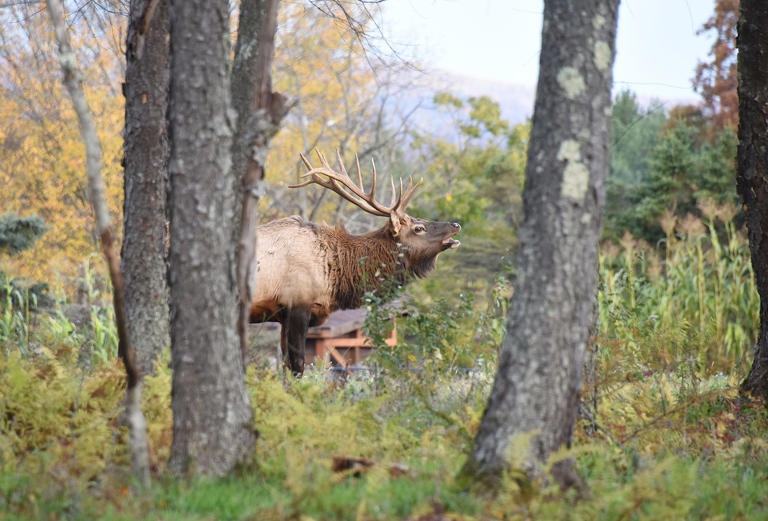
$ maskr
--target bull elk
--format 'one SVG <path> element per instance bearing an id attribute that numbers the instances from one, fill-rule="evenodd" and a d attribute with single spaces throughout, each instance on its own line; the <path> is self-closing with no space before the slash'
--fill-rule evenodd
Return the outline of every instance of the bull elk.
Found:
<path id="1" fill-rule="evenodd" d="M 392 202 L 386 206 L 375 200 L 376 172 L 374 163 L 372 185 L 369 192 L 364 190 L 359 161 L 356 160 L 358 183 L 354 183 L 347 173 L 337 152 L 340 172 L 334 171 L 323 154 L 316 152 L 322 166 L 315 168 L 302 153 L 301 158 L 308 170 L 303 176 L 308 180 L 289 188 L 298 188 L 313 184 L 329 189 L 370 214 L 388 218 L 387 223 L 379 229 L 360 235 L 348 234 L 344 228 L 311 223 L 295 215 L 256 227 L 256 256 L 249 272 L 254 293 L 250 310 L 250 322 L 277 321 L 281 323 L 281 347 L 286 365 L 297 375 L 303 372 L 306 335 L 309 327 L 323 324 L 332 311 L 359 307 L 366 291 L 381 290 L 386 283 L 405 284 L 413 277 L 424 277 L 435 267 L 437 256 L 446 249 L 459 247 L 460 242 L 452 238 L 462 227 L 457 223 L 435 222 L 409 216 L 404 211 L 420 183 L 414 185 L 411 177 L 404 191 L 402 179 L 398 193 L 392 180 Z"/>

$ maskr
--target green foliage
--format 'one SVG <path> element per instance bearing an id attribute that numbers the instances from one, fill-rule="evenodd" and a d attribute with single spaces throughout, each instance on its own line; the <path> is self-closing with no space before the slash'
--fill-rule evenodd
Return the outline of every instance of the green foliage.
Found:
<path id="1" fill-rule="evenodd" d="M 637 190 L 647 182 L 650 169 L 650 152 L 655 148 L 666 117 L 662 106 L 654 104 L 644 109 L 638 104 L 635 93 L 625 90 L 617 95 L 612 109 L 610 173 L 606 185 L 605 227 L 604 232 L 606 236 L 617 239 L 627 230 L 636 226 L 631 213 L 626 210 L 631 207 Z"/>
<path id="2" fill-rule="evenodd" d="M 53 300 L 49 294 L 49 284 L 42 282 L 33 283 L 23 278 L 18 278 L 10 279 L 4 273 L 0 272 L 0 304 L 3 308 L 7 307 L 33 309 L 40 307 L 49 307 L 53 304 Z"/>
<path id="3" fill-rule="evenodd" d="M 459 249 L 441 254 L 438 269 L 425 280 L 408 288 L 418 300 L 430 304 L 438 300 L 452 297 L 461 292 L 472 293 L 478 298 L 486 295 L 500 273 L 509 276 L 509 261 L 517 245 L 516 231 L 522 210 L 522 195 L 530 123 L 511 125 L 502 117 L 499 105 L 488 97 L 471 97 L 465 100 L 448 93 L 441 93 L 434 97 L 436 116 L 451 123 L 445 126 L 445 134 L 440 136 L 415 133 L 412 137 L 410 154 L 404 161 L 403 170 L 407 172 L 423 172 L 427 181 L 408 211 L 414 215 L 428 216 L 432 219 L 458 221 L 463 228 L 457 238 L 463 243 Z M 429 183 L 429 178 L 441 181 Z"/>
<path id="4" fill-rule="evenodd" d="M 39 304 L 51 304 L 48 295 L 48 285 L 44 283 L 30 283 L 23 279 L 11 279 L 0 270 L 0 307 L 3 312 L 3 323 L 0 330 L 0 335 L 7 336 L 10 332 L 10 325 L 9 320 L 18 313 L 8 307 L 25 308 L 28 313 L 30 307 L 35 308 Z M 0 252 L 14 255 L 32 247 L 35 241 L 40 238 L 47 229 L 42 219 L 36 216 L 20 217 L 13 213 L 0 216 Z"/>
<path id="5" fill-rule="evenodd" d="M 40 238 L 47 229 L 42 219 L 36 216 L 20 217 L 15 214 L 8 214 L 0 216 L 0 252 L 4 252 L 13 255 L 30 248 L 36 240 Z"/>
<path id="6" fill-rule="evenodd" d="M 70 366 L 57 357 L 67 350 L 66 344 L 62 352 L 56 353 L 42 347 L 34 359 L 24 359 L 16 352 L 11 352 L 0 359 L 0 393 L 3 397 L 0 407 L 0 449 L 3 473 L 17 472 L 21 469 L 34 469 L 66 480 L 74 476 L 85 482 L 98 476 L 108 465 L 116 463 L 122 465 L 126 463 L 124 446 L 114 444 L 123 377 L 118 367 L 105 366 L 95 373 L 87 374 L 75 367 L 70 358 Z M 11 491 L 2 492 L 7 499 Z"/>
<path id="7" fill-rule="evenodd" d="M 661 106 L 652 104 L 646 110 L 639 106 L 633 93 L 625 91 L 616 96 L 612 116 L 611 172 L 607 183 L 605 218 L 605 236 L 617 242 L 625 231 L 652 243 L 664 238 L 659 222 L 664 212 L 669 211 L 680 218 L 690 214 L 700 217 L 699 202 L 710 198 L 721 204 L 738 202 L 734 179 L 735 173 L 736 137 L 732 129 L 726 128 L 715 136 L 711 142 L 701 141 L 702 131 L 697 125 L 706 123 L 680 117 L 668 118 Z"/>

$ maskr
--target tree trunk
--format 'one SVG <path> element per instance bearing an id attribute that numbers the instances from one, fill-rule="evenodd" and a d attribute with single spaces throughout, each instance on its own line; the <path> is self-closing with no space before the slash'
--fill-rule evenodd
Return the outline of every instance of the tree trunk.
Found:
<path id="1" fill-rule="evenodd" d="M 125 96 L 126 100 L 124 143 L 124 207 L 122 267 L 126 288 L 126 314 L 128 331 L 136 352 L 137 363 L 143 375 L 153 372 L 155 361 L 164 348 L 170 344 L 167 275 L 166 233 L 168 180 L 167 176 L 168 144 L 166 125 L 169 79 L 168 38 L 169 30 L 166 0 L 131 0 L 127 33 Z"/>
<path id="2" fill-rule="evenodd" d="M 579 400 L 584 353 L 595 308 L 598 244 L 604 200 L 604 181 L 607 176 L 612 73 L 618 4 L 619 0 L 545 0 L 540 68 L 524 189 L 523 221 L 519 233 L 518 281 L 508 315 L 508 330 L 501 347 L 498 370 L 491 395 L 464 472 L 494 484 L 515 458 L 525 461 L 525 472 L 536 476 L 551 453 L 570 444 Z M 553 476 L 566 488 L 578 479 L 569 459 L 553 466 Z M 514 437 L 534 434 L 525 454 L 510 454 Z"/>
<path id="3" fill-rule="evenodd" d="M 242 198 L 238 196 L 238 205 L 242 210 L 234 239 L 238 245 L 238 286 L 240 298 L 240 309 L 238 328 L 242 356 L 245 364 L 247 341 L 247 328 L 255 279 L 251 279 L 249 268 L 254 261 L 256 246 L 255 228 L 258 224 L 258 202 L 263 190 L 261 184 L 270 143 L 288 110 L 284 96 L 271 90 L 271 75 L 279 0 L 243 0 L 241 4 L 238 34 L 232 71 L 232 103 L 237 115 L 237 124 L 232 152 L 234 178 L 241 182 Z"/>
<path id="4" fill-rule="evenodd" d="M 759 334 L 752 367 L 748 376 L 742 384 L 742 390 L 756 395 L 768 401 L 768 81 L 768 4 L 763 0 L 741 0 L 739 17 L 737 42 L 738 50 L 739 143 L 737 158 L 737 187 L 746 207 L 746 217 L 752 265 L 761 302 Z"/>
<path id="5" fill-rule="evenodd" d="M 227 473 L 250 453 L 255 439 L 237 334 L 237 297 L 234 236 L 235 212 L 235 182 L 231 166 L 231 148 L 234 123 L 230 108 L 228 0 L 171 0 L 169 9 L 171 34 L 171 79 L 169 119 L 171 141 L 170 182 L 170 272 L 172 365 L 173 369 L 172 404 L 174 419 L 174 435 L 169 466 L 174 472 L 219 475 Z"/>

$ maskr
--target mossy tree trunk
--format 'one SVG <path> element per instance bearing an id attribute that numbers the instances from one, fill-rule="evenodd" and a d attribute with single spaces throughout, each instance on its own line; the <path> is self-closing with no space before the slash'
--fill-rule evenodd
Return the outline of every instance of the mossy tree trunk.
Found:
<path id="1" fill-rule="evenodd" d="M 752 265 L 761 302 L 759 334 L 752 367 L 748 376 L 742 385 L 742 390 L 757 395 L 768 401 L 768 80 L 768 4 L 763 0 L 740 0 L 737 43 L 738 51 L 739 141 L 737 157 L 737 187 L 746 207 L 746 217 Z"/>
<path id="2" fill-rule="evenodd" d="M 127 328 L 136 352 L 137 363 L 143 375 L 152 372 L 156 357 L 170 344 L 167 272 L 167 196 L 168 186 L 167 163 L 169 153 L 166 119 L 168 99 L 169 75 L 168 38 L 170 34 L 166 0 L 130 0 L 126 50 L 124 157 L 124 211 L 121 268 L 124 276 L 126 291 L 125 297 Z"/>
<path id="3" fill-rule="evenodd" d="M 522 462 L 529 476 L 541 473 L 541 466 L 555 450 L 570 445 L 579 400 L 585 349 L 595 310 L 598 244 L 604 200 L 604 182 L 607 177 L 612 74 L 618 5 L 619 0 L 545 0 L 539 75 L 523 197 L 523 222 L 519 232 L 518 283 L 509 309 L 507 333 L 501 347 L 498 370 L 489 401 L 463 473 L 494 484 L 516 459 Z M 577 478 L 570 459 L 554 465 L 553 475 L 564 487 L 573 484 Z M 523 454 L 510 454 L 515 436 L 533 435 Z"/>
<path id="4" fill-rule="evenodd" d="M 170 279 L 171 313 L 173 439 L 169 467 L 179 474 L 223 475 L 247 458 L 255 440 L 237 333 L 238 305 L 234 235 L 236 219 L 235 179 L 232 171 L 231 146 L 235 123 L 230 106 L 230 86 L 229 63 L 230 45 L 229 4 L 227 0 L 171 0 L 169 4 L 171 39 L 171 80 L 169 114 L 169 134 L 171 138 L 170 185 Z"/>

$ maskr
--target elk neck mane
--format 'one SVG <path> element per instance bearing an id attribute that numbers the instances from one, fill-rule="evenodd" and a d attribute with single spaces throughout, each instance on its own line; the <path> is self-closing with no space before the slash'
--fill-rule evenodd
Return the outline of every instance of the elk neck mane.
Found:
<path id="1" fill-rule="evenodd" d="M 361 235 L 351 235 L 342 227 L 316 226 L 317 236 L 326 254 L 326 270 L 330 281 L 333 300 L 339 309 L 349 309 L 359 307 L 366 291 L 382 288 L 386 283 L 405 284 L 407 270 L 404 256 L 399 255 L 402 250 L 388 230 L 387 226 Z"/>

